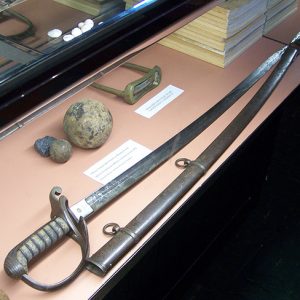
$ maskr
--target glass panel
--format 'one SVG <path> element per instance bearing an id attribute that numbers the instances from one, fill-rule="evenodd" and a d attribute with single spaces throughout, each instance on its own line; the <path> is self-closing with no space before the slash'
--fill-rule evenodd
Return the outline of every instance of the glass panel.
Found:
<path id="1" fill-rule="evenodd" d="M 97 70 L 108 63 L 119 64 L 115 60 L 127 54 L 133 55 L 137 45 L 142 45 L 147 40 L 155 42 L 155 36 L 170 28 L 185 17 L 216 0 L 72 0 L 0 0 L 0 127 L 64 90 L 68 89 L 75 83 L 92 74 Z"/>
<path id="2" fill-rule="evenodd" d="M 116 24 L 121 20 L 133 14 L 140 9 L 150 4 L 158 1 L 163 2 L 163 0 L 153 0 L 137 1 L 129 0 L 127 1 L 119 0 L 36 0 L 18 1 L 0 0 L 0 55 L 8 61 L 14 60 L 26 66 L 42 58 L 48 57 L 59 50 L 61 51 L 72 48 L 75 41 L 78 47 L 78 42 L 84 43 L 85 39 L 92 35 L 98 34 L 108 25 Z M 12 71 L 20 70 L 21 66 L 16 69 L 14 64 L 8 63 L 5 68 L 1 68 L 1 76 L 2 80 L 7 76 L 11 75 Z M 29 52 L 31 56 L 27 56 Z"/>
<path id="3" fill-rule="evenodd" d="M 2 79 L 4 73 L 9 70 L 17 67 L 18 65 L 18 63 L 12 60 L 9 60 L 2 56 L 0 56 L 0 80 L 1 82 L 1 77 Z"/>
<path id="4" fill-rule="evenodd" d="M 9 8 L 13 7 L 13 6 L 25 1 L 26 0 L 0 0 L 0 12 Z"/>

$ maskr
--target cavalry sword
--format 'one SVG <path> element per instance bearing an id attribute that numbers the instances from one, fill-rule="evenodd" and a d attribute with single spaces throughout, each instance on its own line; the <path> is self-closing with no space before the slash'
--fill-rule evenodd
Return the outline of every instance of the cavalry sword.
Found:
<path id="1" fill-rule="evenodd" d="M 85 221 L 117 197 L 140 181 L 147 175 L 171 157 L 195 138 L 219 117 L 230 107 L 277 63 L 287 48 L 286 46 L 273 54 L 214 106 L 197 119 L 129 169 L 99 189 L 69 208 L 67 200 L 59 187 L 54 187 L 50 193 L 50 201 L 52 209 L 51 216 L 51 220 L 17 245 L 8 254 L 4 263 L 4 268 L 7 274 L 13 278 L 22 280 L 34 288 L 44 291 L 49 291 L 57 289 L 69 283 L 76 278 L 85 266 L 85 262 L 89 255 L 89 247 L 86 222 Z M 31 278 L 28 274 L 28 266 L 33 259 L 37 259 L 39 255 L 45 252 L 62 240 L 67 235 L 71 236 L 80 244 L 82 255 L 82 260 L 72 274 L 60 282 L 50 285 L 41 283 Z M 78 219 L 73 212 L 78 205 L 86 207 Z"/>

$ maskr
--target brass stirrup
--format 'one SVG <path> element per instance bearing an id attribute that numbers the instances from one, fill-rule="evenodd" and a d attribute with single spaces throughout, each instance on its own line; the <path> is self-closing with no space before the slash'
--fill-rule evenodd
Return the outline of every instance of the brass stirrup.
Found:
<path id="1" fill-rule="evenodd" d="M 152 69 L 131 63 L 125 63 L 121 66 L 131 69 L 146 73 L 143 77 L 127 84 L 123 91 L 110 87 L 97 83 L 93 83 L 91 86 L 104 91 L 118 96 L 123 98 L 128 104 L 133 104 L 135 103 L 148 92 L 156 87 L 160 84 L 161 80 L 161 68 L 155 65 Z"/>

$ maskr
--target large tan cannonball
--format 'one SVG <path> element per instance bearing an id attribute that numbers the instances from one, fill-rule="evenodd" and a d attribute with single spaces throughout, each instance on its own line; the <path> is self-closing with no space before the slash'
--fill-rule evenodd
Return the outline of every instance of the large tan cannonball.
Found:
<path id="1" fill-rule="evenodd" d="M 79 147 L 87 149 L 101 147 L 99 146 L 103 145 L 108 138 L 112 130 L 113 122 L 111 114 L 109 110 L 100 102 L 96 100 L 84 99 L 80 101 L 71 105 L 65 114 L 63 122 L 64 131 L 68 138 L 70 142 Z"/>

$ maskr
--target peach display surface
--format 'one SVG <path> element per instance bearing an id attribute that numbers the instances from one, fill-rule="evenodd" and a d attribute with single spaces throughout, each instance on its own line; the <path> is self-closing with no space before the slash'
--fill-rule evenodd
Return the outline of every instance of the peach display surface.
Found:
<path id="1" fill-rule="evenodd" d="M 99 183 L 82 173 L 105 156 L 130 139 L 152 150 L 159 146 L 205 112 L 217 102 L 272 53 L 282 46 L 277 42 L 262 38 L 225 69 L 219 68 L 156 44 L 137 55 L 132 62 L 149 67 L 159 65 L 163 71 L 162 81 L 159 87 L 151 91 L 134 105 L 128 105 L 122 99 L 90 87 L 84 89 L 71 97 L 61 104 L 7 137 L 0 142 L 0 166 L 2 173 L 1 184 L 2 198 L 0 205 L 2 214 L 0 228 L 1 239 L 0 256 L 1 267 L 0 276 L 0 286 L 13 300 L 56 299 L 87 299 L 113 277 L 148 240 L 158 232 L 165 222 L 174 215 L 196 190 L 200 187 L 251 134 L 288 96 L 299 85 L 300 71 L 300 60 L 295 62 L 266 104 L 238 138 L 206 174 L 132 250 L 103 278 L 84 270 L 75 281 L 66 287 L 54 292 L 47 293 L 36 291 L 20 281 L 9 278 L 3 270 L 4 259 L 10 250 L 39 227 L 49 221 L 50 207 L 48 196 L 52 186 L 61 186 L 64 194 L 69 200 L 71 206 L 100 187 Z M 88 222 L 91 255 L 110 239 L 102 233 L 103 225 L 114 221 L 123 227 L 132 219 L 170 183 L 182 172 L 173 165 L 178 157 L 196 158 L 236 115 L 251 98 L 263 82 L 263 79 L 222 116 L 192 142 L 137 185 L 117 199 Z M 72 158 L 66 164 L 57 164 L 38 155 L 33 148 L 34 141 L 46 135 L 64 138 L 62 123 L 63 116 L 69 105 L 84 97 L 102 101 L 112 113 L 114 124 L 112 133 L 108 140 L 100 149 L 86 150 L 75 148 Z M 30 275 L 42 282 L 51 283 L 56 282 L 70 274 L 80 259 L 80 248 L 69 239 L 61 245 L 47 254 L 30 268 Z M 135 110 L 170 84 L 185 90 L 182 94 L 150 119 L 138 115 Z M 121 89 L 130 81 L 139 76 L 136 72 L 120 67 L 99 80 L 102 84 Z"/>

